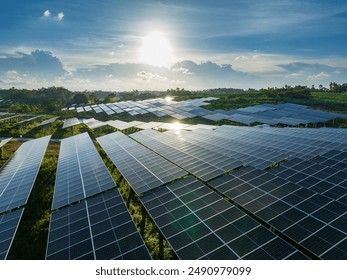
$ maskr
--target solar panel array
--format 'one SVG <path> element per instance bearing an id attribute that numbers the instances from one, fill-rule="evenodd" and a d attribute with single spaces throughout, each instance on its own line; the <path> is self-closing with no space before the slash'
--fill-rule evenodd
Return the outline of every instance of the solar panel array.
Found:
<path id="1" fill-rule="evenodd" d="M 346 218 L 347 216 L 347 205 L 321 193 L 315 191 L 315 189 L 310 187 L 310 181 L 306 180 L 307 186 L 302 186 L 253 167 L 246 167 L 216 179 L 209 182 L 211 186 L 254 215 L 286 236 L 306 250 L 312 253 L 316 258 L 327 259 L 347 259 L 347 253 L 346 249 L 347 236 Z"/>
<path id="2" fill-rule="evenodd" d="M 190 130 L 188 131 L 195 130 L 201 128 L 210 129 L 214 129 L 217 127 L 213 125 L 196 124 L 198 125 L 183 124 L 176 122 L 177 123 L 155 122 L 151 122 L 145 123 L 147 122 L 133 121 L 129 122 L 117 120 L 104 121 L 100 121 L 93 118 L 85 119 L 82 123 L 86 124 L 91 130 L 108 125 L 121 131 L 133 128 L 145 130 L 145 129 L 168 130 Z"/>
<path id="3" fill-rule="evenodd" d="M 190 176 L 165 186 L 154 190 L 140 198 L 143 204 L 180 259 L 288 259 L 292 258 L 301 259 L 307 259 L 307 257 L 253 219 L 222 198 L 222 197 L 194 178 Z"/>
<path id="4" fill-rule="evenodd" d="M 242 108 L 235 110 L 226 111 L 222 110 L 216 110 L 203 117 L 214 121 L 229 120 L 249 125 L 255 123 L 264 123 L 272 125 L 283 124 L 293 126 L 301 124 L 324 122 L 338 118 L 347 118 L 347 114 L 341 114 L 316 110 L 308 108 L 307 106 L 289 103 L 275 105 L 269 104 L 264 104 Z"/>
<path id="5" fill-rule="evenodd" d="M 289 103 L 273 105 L 274 104 L 262 104 L 234 110 L 218 110 L 212 111 L 199 107 L 210 104 L 208 102 L 219 98 L 208 97 L 199 99 L 189 100 L 178 102 L 161 98 L 142 101 L 125 101 L 105 104 L 93 105 L 92 106 L 96 113 L 104 112 L 109 115 L 126 112 L 133 116 L 151 113 L 159 117 L 170 116 L 179 120 L 200 116 L 213 121 L 229 120 L 249 125 L 253 123 L 264 123 L 272 125 L 283 124 L 293 126 L 301 124 L 324 122 L 332 119 L 341 118 L 347 119 L 347 114 L 340 114 L 316 110 L 308 108 L 307 106 Z M 79 107 L 77 112 L 83 112 L 83 108 Z"/>
<path id="6" fill-rule="evenodd" d="M 77 108 L 77 112 L 90 111 L 88 107 L 92 107 L 96 113 L 100 113 L 104 112 L 109 115 L 117 114 L 126 112 L 132 116 L 142 115 L 146 114 L 151 113 L 159 117 L 170 116 L 175 118 L 181 120 L 188 118 L 192 118 L 197 116 L 208 115 L 211 111 L 203 109 L 199 106 L 208 105 L 208 101 L 217 99 L 218 98 L 208 97 L 206 98 L 196 99 L 177 102 L 160 98 L 155 99 L 151 99 L 143 101 L 124 101 L 112 103 L 94 105 L 82 107 Z"/>
<path id="7" fill-rule="evenodd" d="M 47 250 L 46 255 L 46 259 L 50 260 L 59 259 L 96 259 L 100 260 L 113 259 L 117 260 L 128 259 L 151 259 L 149 252 L 130 215 L 117 189 L 113 189 L 89 198 L 71 206 L 62 209 L 53 213 L 51 219 Z"/>
<path id="8" fill-rule="evenodd" d="M 87 132 L 78 135 L 63 139 L 61 142 L 60 154 L 59 155 L 54 194 L 52 209 L 56 209 L 75 202 L 108 189 L 112 188 L 116 185 L 101 158 Z"/>
<path id="9" fill-rule="evenodd" d="M 29 141 L 22 144 L 12 157 L 0 170 L 0 213 L 8 211 L 15 208 L 20 207 L 26 204 L 35 180 L 48 144 L 51 136 L 44 137 Z"/>
<path id="10" fill-rule="evenodd" d="M 269 127 L 248 127 L 226 126 L 220 126 L 214 130 L 198 129 L 191 132 L 180 131 L 180 135 L 169 132 L 165 132 L 172 138 L 180 139 L 185 142 L 206 146 L 228 155 L 232 158 L 240 161 L 245 165 L 251 165 L 262 169 L 282 160 L 294 157 L 305 159 L 320 155 L 333 149 L 343 149 L 347 147 L 346 139 L 347 135 L 346 131 L 342 129 L 338 129 L 331 131 L 331 129 L 302 129 L 290 128 L 280 129 Z"/>
<path id="11" fill-rule="evenodd" d="M 46 136 L 38 139 L 33 140 L 23 143 L 10 159 L 0 170 L 0 259 L 6 259 L 23 213 L 24 209 L 23 207 L 27 202 L 33 186 L 50 138 L 50 136 Z M 5 142 L 10 139 L 1 142 L 1 143 Z"/>
<path id="12" fill-rule="evenodd" d="M 138 141 L 187 171 L 204 181 L 207 181 L 224 173 L 242 165 L 240 161 L 232 159 L 228 154 L 222 153 L 217 149 L 212 149 L 207 145 L 198 145 L 184 141 L 186 140 L 178 134 L 165 134 L 157 132 L 153 130 L 145 130 L 130 135 L 132 138 Z"/>
<path id="13" fill-rule="evenodd" d="M 213 151 L 216 151 L 224 157 L 221 158 L 225 159 L 229 158 L 229 161 L 237 162 L 239 164 L 232 167 L 240 166 L 244 164 L 248 164 L 263 168 L 268 166 L 287 157 L 287 154 L 278 150 L 274 150 L 269 147 L 262 147 L 260 143 L 253 142 L 245 145 L 243 141 L 231 139 L 228 137 L 229 131 L 220 135 L 219 131 L 212 131 L 208 134 L 204 128 L 203 132 L 200 130 L 193 131 L 192 133 L 181 131 L 180 135 L 173 133 L 165 133 L 167 138 L 176 139 L 180 138 L 187 146 L 196 146 Z"/>
<path id="14" fill-rule="evenodd" d="M 120 130 L 134 127 L 147 130 L 134 133 L 129 137 L 117 132 L 98 138 L 99 143 L 134 190 L 160 230 L 180 259 L 347 259 L 347 131 L 343 129 L 321 129 L 275 128 L 266 126 L 248 127 L 224 126 L 185 126 L 175 129 L 164 123 L 154 123 L 108 121 Z M 52 215 L 46 259 L 151 259 L 148 251 L 109 173 L 88 134 L 85 133 L 62 140 L 57 172 Z M 49 140 L 47 137 L 24 143 L 9 162 L 0 170 L 0 208 L 0 256 L 6 257 L 23 210 L 13 210 L 25 205 Z M 144 103 L 119 104 L 121 110 L 138 114 L 137 105 L 142 104 L 140 109 L 165 114 L 181 114 L 174 109 L 190 112 L 196 105 L 205 101 L 198 100 L 194 105 L 188 103 L 171 106 L 153 102 L 153 106 L 158 106 L 162 109 L 158 111 Z M 240 115 L 266 113 L 268 106 L 242 109 Z M 306 107 L 287 104 L 277 107 L 293 114 L 295 110 L 306 110 Z M 114 114 L 115 106 L 100 104 L 91 108 Z M 106 124 L 93 119 L 86 121 L 93 128 Z M 207 118 L 217 118 L 224 114 L 219 110 Z M 161 133 L 150 128 L 172 130 Z"/>
<path id="15" fill-rule="evenodd" d="M 2 260 L 6 259 L 13 240 L 13 238 L 17 230 L 19 222 L 23 213 L 24 209 L 22 208 L 1 216 L 0 217 L 0 260 Z"/>
<path id="16" fill-rule="evenodd" d="M 171 181 L 187 174 L 185 171 L 166 160 L 120 132 L 117 132 L 97 138 L 97 140 L 105 151 L 136 193 L 142 193 Z"/>

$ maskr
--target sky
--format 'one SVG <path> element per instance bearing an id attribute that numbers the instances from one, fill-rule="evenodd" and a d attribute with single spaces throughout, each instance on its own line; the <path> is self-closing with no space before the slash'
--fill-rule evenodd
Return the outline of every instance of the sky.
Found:
<path id="1" fill-rule="evenodd" d="M 164 90 L 177 87 L 192 90 L 229 87 L 246 89 L 288 85 L 329 86 L 330 82 L 347 83 L 347 0 L 269 0 L 265 1 L 245 0 L 160 0 L 129 0 L 125 1 L 107 0 L 52 0 L 48 1 L 34 0 L 2 0 L 0 12 L 0 89 L 13 87 L 33 89 L 52 86 L 63 86 L 71 90 L 109 90 L 113 91 L 136 90 Z"/>

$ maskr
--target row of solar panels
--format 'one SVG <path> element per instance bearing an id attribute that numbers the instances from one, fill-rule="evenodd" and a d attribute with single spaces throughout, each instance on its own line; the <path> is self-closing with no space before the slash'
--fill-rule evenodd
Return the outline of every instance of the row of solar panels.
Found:
<path id="1" fill-rule="evenodd" d="M 280 238 L 264 227 L 251 217 L 246 215 L 202 183 L 191 177 L 185 178 L 161 188 L 156 187 L 186 174 L 176 166 L 164 166 L 170 163 L 126 136 L 118 132 L 97 139 L 101 145 L 120 171 L 137 193 L 148 192 L 141 199 L 149 213 L 173 248 L 180 259 L 213 259 L 220 258 L 235 259 L 246 258 L 266 259 L 307 258 L 312 253 L 314 257 L 323 257 L 327 255 L 319 255 L 314 249 L 315 244 L 297 244 L 304 248 L 305 255 L 287 242 Z M 248 193 L 248 188 L 243 183 L 241 189 L 236 191 L 238 195 L 243 195 L 243 199 L 236 199 L 235 202 L 243 206 L 242 202 L 250 202 L 259 197 L 264 204 L 266 200 L 270 210 L 275 212 L 275 217 L 292 208 L 290 203 L 287 209 L 278 201 L 274 195 L 258 190 Z M 284 197 L 301 188 L 291 187 L 290 189 L 286 181 L 282 186 L 272 186 L 278 191 L 283 187 Z M 296 215 L 300 226 L 306 223 L 313 222 L 309 217 L 303 217 L 294 212 L 284 214 L 290 217 Z M 328 233 L 334 233 L 335 228 L 329 229 L 321 225 L 321 229 Z M 177 174 L 163 181 L 162 174 Z M 295 195 L 303 201 L 306 197 L 298 191 Z M 317 238 L 317 236 L 312 237 L 315 227 L 304 238 Z M 260 185 L 265 183 L 267 179 L 271 182 L 269 178 L 262 178 Z M 294 242 L 298 240 L 293 237 L 290 241 Z M 288 227 L 295 226 L 293 221 Z M 335 244 L 329 243 L 332 249 Z M 291 238 L 290 233 L 284 232 Z M 245 201 L 244 196 L 250 199 Z M 276 227 L 276 224 L 272 225 L 270 220 L 270 225 Z M 248 180 L 255 179 L 251 176 Z M 211 181 L 212 187 L 215 181 Z M 162 165 L 165 169 L 161 170 Z M 242 172 L 246 170 L 241 168 Z M 206 181 L 210 178 L 205 179 L 201 178 Z M 342 238 L 346 237 L 342 234 Z"/>
<path id="2" fill-rule="evenodd" d="M 283 124 L 294 126 L 301 124 L 324 122 L 338 118 L 347 118 L 347 115 L 321 111 L 308 108 L 302 105 L 288 103 L 275 105 L 269 104 L 262 104 L 234 110 L 222 110 L 210 111 L 199 106 L 208 105 L 207 101 L 213 100 L 217 98 L 205 99 L 186 100 L 181 102 L 167 101 L 164 99 L 158 99 L 142 101 L 134 101 L 120 102 L 87 106 L 83 107 L 77 107 L 77 112 L 89 111 L 94 110 L 96 114 L 104 112 L 110 115 L 126 112 L 133 116 L 144 114 L 151 113 L 159 117 L 169 116 L 181 120 L 198 116 L 214 121 L 229 120 L 249 125 L 253 123 L 264 123 L 272 125 Z"/>
<path id="3" fill-rule="evenodd" d="M 46 259 L 151 259 L 150 255 L 131 217 L 119 192 L 115 187 L 116 185 L 87 133 L 64 139 L 61 143 L 52 208 L 53 212 L 50 227 Z M 46 137 L 24 143 L 15 153 L 13 157 L 0 169 L 0 258 L 5 259 L 8 253 L 32 188 L 44 154 L 46 150 L 50 137 Z M 7 140 L 0 142 L 3 146 Z"/>
<path id="4" fill-rule="evenodd" d="M 94 129 L 105 126 L 110 126 L 116 129 L 121 131 L 133 128 L 138 129 L 147 129 L 168 130 L 177 130 L 181 129 L 190 130 L 194 130 L 200 128 L 213 129 L 217 126 L 212 125 L 208 125 L 200 124 L 194 125 L 177 123 L 155 122 L 150 122 L 132 121 L 128 122 L 119 120 L 104 121 L 100 121 L 93 118 L 81 120 L 79 120 L 76 118 L 72 118 L 70 119 L 64 120 L 63 128 L 66 128 L 83 123 L 93 130 Z"/>
<path id="5" fill-rule="evenodd" d="M 145 114 L 152 113 L 159 117 L 161 117 L 169 115 L 179 119 L 191 118 L 197 116 L 187 111 L 192 111 L 197 109 L 201 106 L 208 105 L 207 101 L 213 100 L 218 98 L 209 97 L 211 98 L 204 98 L 192 100 L 188 100 L 183 102 L 176 102 L 171 100 L 161 99 L 151 99 L 143 101 L 125 101 L 112 103 L 102 104 L 98 104 L 82 106 L 73 106 L 68 109 L 70 110 L 74 110 L 76 109 L 78 113 L 83 112 L 88 112 L 93 111 L 98 114 L 103 112 L 109 115 L 117 114 L 125 112 L 133 116 Z"/>
<path id="6" fill-rule="evenodd" d="M 347 210 L 346 203 L 346 130 L 314 129 L 242 128 L 225 126 L 214 131 L 198 130 L 191 132 L 161 133 L 150 130 L 131 134 L 132 139 L 118 132 L 98 138 L 99 143 L 137 194 L 145 194 L 139 198 L 180 259 L 215 259 L 219 258 L 266 259 L 305 258 L 345 258 L 344 242 L 346 238 L 344 221 Z M 115 232 L 115 227 L 120 227 L 121 233 L 123 223 L 117 224 L 110 219 L 119 212 L 108 213 L 113 203 L 99 203 L 100 216 L 89 209 L 95 200 L 100 201 L 122 199 L 116 189 L 112 189 L 115 185 L 88 135 L 83 134 L 62 140 L 53 204 L 53 211 L 47 254 L 47 258 L 134 258 L 133 250 L 142 252 L 142 256 L 150 256 L 127 210 L 123 207 L 126 224 L 133 229 L 127 237 L 132 236 L 137 240 L 131 250 L 121 250 L 122 239 Z M 290 168 L 282 171 L 287 165 L 282 165 L 267 172 L 256 168 L 275 163 L 277 159 L 287 159 Z M 289 147 L 291 142 L 296 140 L 298 152 L 294 156 L 301 156 L 299 163 L 289 155 L 296 147 Z M 281 233 L 285 238 L 281 239 L 259 223 L 259 221 Z M 219 194 L 231 200 L 246 212 L 241 212 Z M 189 172 L 204 182 L 200 182 L 190 176 L 185 178 Z M 238 171 L 223 175 L 232 169 L 240 167 Z M 318 244 L 325 244 L 324 249 L 315 249 Z M 300 231 L 304 224 L 311 225 L 304 231 Z M 319 154 L 313 161 L 305 160 Z M 99 243 L 100 239 L 110 241 L 105 243 Z M 259 164 L 268 158 L 266 165 Z M 54 220 L 61 220 L 56 226 Z M 243 164 L 253 166 L 245 168 Z M 212 191 L 209 186 L 219 192 Z"/>
<path id="7" fill-rule="evenodd" d="M 24 207 L 28 200 L 30 194 L 50 138 L 49 136 L 23 143 L 8 162 L 0 168 L 0 259 L 4 259 L 6 258 L 24 210 Z M 1 142 L 1 146 L 7 143 L 10 138 Z"/>
<path id="8" fill-rule="evenodd" d="M 148 192 L 141 199 L 144 205 L 180 259 L 214 259 L 218 258 L 235 259 L 260 257 L 260 249 L 266 252 L 268 258 L 307 258 L 294 247 L 271 232 L 252 218 L 243 213 L 206 186 L 192 177 L 185 178 L 161 188 L 157 187 L 187 174 L 186 172 L 119 132 L 98 138 L 100 144 L 127 180 L 137 193 Z M 115 218 L 110 223 L 109 218 L 113 216 L 109 214 L 95 214 L 85 210 L 91 198 L 87 198 L 83 207 L 77 202 L 79 215 L 74 220 L 65 216 L 73 215 L 65 212 L 77 206 L 73 205 L 58 211 L 53 214 L 50 230 L 47 254 L 48 259 L 72 258 L 76 259 L 91 258 L 110 258 L 114 259 L 146 255 L 141 248 L 141 254 L 127 254 L 115 248 L 121 248 L 126 244 L 137 252 L 143 244 L 136 237 L 134 243 L 135 249 L 131 244 L 129 234 L 125 236 L 124 244 L 116 237 L 120 235 L 115 233 L 114 224 L 120 222 L 120 231 L 123 232 L 124 218 Z M 62 154 L 59 159 L 57 178 L 67 171 L 61 171 L 60 165 L 72 164 L 80 169 L 79 175 L 83 182 L 85 176 L 93 172 L 82 172 L 91 168 L 81 167 L 81 160 L 64 159 L 63 145 L 72 148 L 68 154 L 81 155 L 87 153 L 82 151 L 72 152 L 79 146 L 85 146 L 84 141 L 89 142 L 89 150 L 96 151 L 86 133 L 64 140 L 75 142 L 68 144 L 62 143 Z M 54 196 L 53 208 L 60 207 L 64 204 L 72 204 L 72 199 L 56 206 L 55 202 L 58 193 L 65 198 L 70 198 L 68 190 L 75 194 L 77 189 L 86 189 L 84 184 L 68 176 L 64 180 L 75 182 L 74 187 L 57 181 Z M 246 248 L 243 243 L 250 238 L 258 246 Z M 56 215 L 65 219 L 55 225 Z M 135 228 L 131 232 L 131 236 L 139 236 Z M 87 155 L 94 162 L 98 162 L 93 156 Z M 96 211 L 105 212 L 110 210 L 102 208 Z M 67 221 L 72 221 L 74 226 L 66 225 Z M 115 207 L 115 203 L 110 202 L 109 206 Z M 100 176 L 107 177 L 106 171 Z M 104 224 L 98 228 L 92 226 Z M 78 200 L 83 197 L 77 197 L 73 200 Z M 127 213 L 128 221 L 131 216 Z"/>

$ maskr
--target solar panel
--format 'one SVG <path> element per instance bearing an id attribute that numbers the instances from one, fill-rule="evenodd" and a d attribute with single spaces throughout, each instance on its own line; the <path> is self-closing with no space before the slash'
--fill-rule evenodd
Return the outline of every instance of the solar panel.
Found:
<path id="1" fill-rule="evenodd" d="M 17 230 L 19 222 L 23 213 L 24 209 L 22 208 L 23 209 L 16 210 L 7 214 L 0 216 L 0 260 L 2 260 L 6 259 L 11 246 L 12 242 Z"/>
<path id="2" fill-rule="evenodd" d="M 89 119 L 87 119 L 82 122 L 87 125 L 90 129 L 94 129 L 107 125 L 107 123 L 97 120 L 93 118 Z"/>
<path id="3" fill-rule="evenodd" d="M 48 119 L 41 122 L 38 126 L 41 126 L 51 124 L 55 122 L 59 117 L 55 117 Z"/>
<path id="4" fill-rule="evenodd" d="M 243 164 L 239 161 L 235 160 L 227 154 L 223 154 L 205 145 L 197 145 L 189 142 L 179 134 L 169 133 L 171 134 L 161 133 L 152 130 L 146 130 L 129 135 L 130 137 L 138 141 L 156 152 L 204 181 L 207 181 Z"/>
<path id="5" fill-rule="evenodd" d="M 343 224 L 347 215 L 347 205 L 332 199 L 313 190 L 288 181 L 279 177 L 274 176 L 267 172 L 251 167 L 246 167 L 229 174 L 208 182 L 211 186 L 231 199 L 231 200 L 271 226 L 311 253 L 318 258 L 326 259 L 330 250 L 342 250 L 340 242 L 347 237 L 347 227 Z M 347 250 L 342 258 L 347 259 Z M 334 256 L 338 259 L 342 254 Z"/>
<path id="6" fill-rule="evenodd" d="M 151 129 L 159 126 L 163 124 L 164 123 L 158 122 L 150 122 L 146 123 L 143 123 L 136 126 L 136 128 L 143 129 Z"/>
<path id="7" fill-rule="evenodd" d="M 84 259 L 94 259 L 101 260 L 114 259 L 123 260 L 137 259 L 144 260 L 151 259 L 149 252 L 130 215 L 117 189 L 113 189 L 73 205 L 64 208 L 53 213 L 51 219 L 46 257 L 47 260 Z"/>
<path id="8" fill-rule="evenodd" d="M 116 120 L 114 121 L 108 121 L 107 124 L 119 130 L 124 130 L 132 127 L 134 125 L 127 123 L 129 122 L 119 121 L 121 120 Z"/>
<path id="9" fill-rule="evenodd" d="M 116 184 L 113 180 L 109 172 L 101 158 L 87 132 L 78 135 L 63 139 L 61 142 L 56 178 L 52 208 L 53 210 L 80 200 L 108 189 L 113 188 Z"/>
<path id="10" fill-rule="evenodd" d="M 288 258 L 293 254 L 297 253 L 297 250 L 238 209 L 202 183 L 190 176 L 154 190 L 139 198 L 153 219 L 180 259 L 256 259 L 260 258 L 273 259 L 283 259 Z M 267 254 L 260 254 L 259 250 L 265 250 Z M 303 254 L 301 258 L 307 258 Z"/>
<path id="11" fill-rule="evenodd" d="M 43 137 L 23 143 L 11 158 L 0 170 L 0 213 L 19 207 L 26 204 L 35 180 L 48 144 L 50 139 L 50 136 Z"/>
<path id="12" fill-rule="evenodd" d="M 64 129 L 77 125 L 81 124 L 81 121 L 79 119 L 75 118 L 69 118 L 71 119 L 64 120 L 63 129 Z"/>
<path id="13" fill-rule="evenodd" d="M 2 147 L 12 139 L 12 138 L 13 137 L 1 140 L 0 145 L 0 149 Z"/>
<path id="14" fill-rule="evenodd" d="M 97 140 L 119 170 L 134 190 L 138 194 L 159 186 L 178 178 L 187 174 L 187 173 L 180 168 L 156 154 L 130 138 L 119 132 L 117 132 L 97 138 Z"/>
<path id="15" fill-rule="evenodd" d="M 343 171 L 336 168 L 326 166 L 326 165 L 317 163 L 314 161 L 306 161 L 299 159 L 293 159 L 269 171 L 270 172 L 291 182 L 293 182 L 303 187 L 324 195 L 330 198 L 345 203 L 347 206 L 347 171 Z M 324 161 L 333 163 L 335 165 L 333 161 Z"/>

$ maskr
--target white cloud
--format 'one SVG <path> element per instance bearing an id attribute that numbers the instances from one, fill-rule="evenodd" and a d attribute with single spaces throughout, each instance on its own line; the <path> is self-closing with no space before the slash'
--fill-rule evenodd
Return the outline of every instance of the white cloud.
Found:
<path id="1" fill-rule="evenodd" d="M 139 78 L 144 81 L 154 80 L 159 81 L 167 81 L 168 79 L 168 78 L 158 75 L 160 74 L 154 73 L 154 74 L 150 72 L 141 71 L 136 74 L 136 77 Z"/>
<path id="2" fill-rule="evenodd" d="M 59 12 L 56 18 L 57 18 L 58 21 L 61 21 L 64 17 L 64 13 L 63 12 Z"/>
<path id="3" fill-rule="evenodd" d="M 309 76 L 308 79 L 309 80 L 313 81 L 318 80 L 322 80 L 331 76 L 331 75 L 325 72 L 320 72 L 320 73 L 313 75 Z"/>
<path id="4" fill-rule="evenodd" d="M 51 13 L 49 10 L 46 10 L 43 14 L 43 16 L 47 18 L 50 17 Z"/>
<path id="5" fill-rule="evenodd" d="M 119 43 L 118 48 L 124 48 L 124 44 L 120 44 Z"/>
<path id="6" fill-rule="evenodd" d="M 245 60 L 249 60 L 250 58 L 249 57 L 244 55 L 239 55 L 241 56 L 237 56 L 234 60 L 236 61 L 241 60 L 241 61 Z"/>
<path id="7" fill-rule="evenodd" d="M 64 13 L 63 12 L 59 12 L 55 17 L 53 17 L 51 11 L 48 9 L 44 11 L 43 14 L 43 18 L 59 21 L 62 21 L 64 17 Z"/>
<path id="8" fill-rule="evenodd" d="M 114 50 L 113 52 L 112 50 L 109 54 L 110 56 L 114 56 L 115 54 Z"/>
<path id="9" fill-rule="evenodd" d="M 172 71 L 175 72 L 181 73 L 187 75 L 191 75 L 195 74 L 192 72 L 187 68 L 181 67 L 177 67 L 179 68 L 173 68 Z"/>

